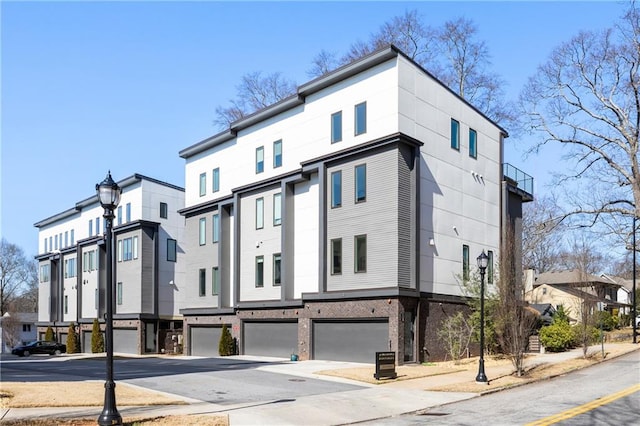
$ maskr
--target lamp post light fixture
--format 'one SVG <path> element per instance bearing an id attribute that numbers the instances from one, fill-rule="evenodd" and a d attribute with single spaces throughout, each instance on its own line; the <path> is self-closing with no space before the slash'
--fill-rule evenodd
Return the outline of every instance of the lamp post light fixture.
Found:
<path id="1" fill-rule="evenodd" d="M 484 364 L 484 325 L 485 327 L 484 318 L 484 284 L 485 274 L 489 259 L 484 250 L 477 258 L 477 263 L 480 273 L 481 278 L 480 309 L 480 347 L 479 370 L 476 379 L 476 383 L 483 384 L 488 384 L 488 380 L 485 373 Z"/>
<path id="2" fill-rule="evenodd" d="M 98 419 L 98 424 L 101 426 L 122 424 L 122 418 L 116 407 L 115 384 L 113 377 L 113 292 L 113 249 L 112 228 L 114 216 L 114 211 L 119 204 L 121 193 L 121 189 L 113 180 L 109 171 L 106 178 L 99 184 L 96 184 L 96 190 L 99 201 L 104 210 L 105 228 L 106 258 L 106 316 L 105 320 L 106 324 L 105 330 L 106 344 L 106 374 L 104 404 L 103 410 Z"/>

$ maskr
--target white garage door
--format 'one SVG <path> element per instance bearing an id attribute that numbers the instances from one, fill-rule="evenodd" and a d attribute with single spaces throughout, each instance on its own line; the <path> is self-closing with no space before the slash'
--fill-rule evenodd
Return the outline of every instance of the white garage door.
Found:
<path id="1" fill-rule="evenodd" d="M 220 338 L 222 330 L 222 327 L 190 327 L 189 341 L 190 343 L 190 354 L 194 356 L 205 356 L 203 357 L 219 356 L 219 350 L 218 352 Z"/>
<path id="2" fill-rule="evenodd" d="M 113 329 L 113 339 L 114 352 L 119 353 L 123 353 L 138 354 L 138 336 L 137 329 Z"/>
<path id="3" fill-rule="evenodd" d="M 313 321 L 313 359 L 371 363 L 375 363 L 375 352 L 389 351 L 389 328 L 387 319 L 377 321 Z"/>
<path id="4" fill-rule="evenodd" d="M 297 353 L 298 331 L 298 322 L 244 322 L 244 354 L 249 355 L 267 356 L 271 357 L 290 358 L 292 353 Z"/>

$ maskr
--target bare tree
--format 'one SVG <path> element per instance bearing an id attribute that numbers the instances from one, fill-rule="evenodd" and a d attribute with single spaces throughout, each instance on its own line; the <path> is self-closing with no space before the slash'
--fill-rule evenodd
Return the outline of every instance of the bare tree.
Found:
<path id="1" fill-rule="evenodd" d="M 22 312 L 33 313 L 37 312 L 38 306 L 38 287 L 39 283 L 38 266 L 38 261 L 34 259 L 26 259 L 25 266 L 25 278 L 24 285 L 21 289 L 22 293 L 14 298 L 13 303 L 16 312 Z"/>
<path id="2" fill-rule="evenodd" d="M 474 329 L 473 325 L 462 311 L 458 311 L 455 315 L 449 316 L 445 319 L 437 330 L 437 336 L 444 344 L 448 354 L 455 363 L 457 364 L 465 353 L 469 351 L 469 345 Z"/>
<path id="3" fill-rule="evenodd" d="M 0 317 L 2 333 L 3 334 L 2 339 L 5 342 L 6 346 L 13 348 L 20 343 L 20 331 L 21 323 L 18 317 L 15 313 L 13 309 L 9 309 L 9 315 L 4 315 Z"/>
<path id="4" fill-rule="evenodd" d="M 23 252 L 22 248 L 14 244 L 7 242 L 3 237 L 0 241 L 0 316 L 7 312 L 10 303 L 18 296 L 22 293 L 29 278 L 29 263 Z"/>
<path id="5" fill-rule="evenodd" d="M 523 206 L 522 237 L 523 268 L 532 268 L 539 272 L 547 272 L 559 266 L 561 254 L 564 246 L 563 239 L 567 228 L 564 222 L 564 216 L 555 199 L 549 196 L 536 198 L 534 201 Z"/>
<path id="6" fill-rule="evenodd" d="M 640 15 L 633 1 L 625 14 L 614 27 L 603 31 L 586 31 L 580 33 L 554 50 L 548 59 L 529 80 L 521 93 L 520 100 L 525 127 L 540 138 L 531 151 L 536 152 L 546 145 L 558 144 L 564 147 L 565 157 L 574 165 L 559 176 L 558 184 L 576 183 L 566 191 L 565 197 L 571 208 L 571 213 L 580 226 L 589 226 L 626 216 L 627 234 L 633 216 L 640 217 L 640 173 L 638 155 L 638 142 L 640 118 L 640 78 L 638 74 L 640 63 Z"/>

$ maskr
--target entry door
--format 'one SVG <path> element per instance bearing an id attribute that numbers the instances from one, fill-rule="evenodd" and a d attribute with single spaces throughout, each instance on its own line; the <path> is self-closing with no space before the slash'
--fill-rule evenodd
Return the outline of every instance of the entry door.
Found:
<path id="1" fill-rule="evenodd" d="M 414 348 L 415 344 L 414 335 L 414 324 L 415 320 L 413 311 L 404 311 L 404 361 L 407 362 L 414 361 Z"/>
<path id="2" fill-rule="evenodd" d="M 156 322 L 145 322 L 145 353 L 158 353 L 156 342 L 157 344 L 156 335 Z"/>

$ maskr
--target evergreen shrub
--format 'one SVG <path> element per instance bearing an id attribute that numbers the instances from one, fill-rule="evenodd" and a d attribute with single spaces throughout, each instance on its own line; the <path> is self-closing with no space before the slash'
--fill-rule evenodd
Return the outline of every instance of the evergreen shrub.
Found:
<path id="1" fill-rule="evenodd" d="M 68 333 L 66 345 L 66 352 L 70 354 L 79 352 L 79 342 L 77 336 L 74 322 L 71 322 L 68 329 Z"/>
<path id="2" fill-rule="evenodd" d="M 219 342 L 219 349 L 218 349 L 220 356 L 229 356 L 235 354 L 235 343 L 231 333 L 225 324 L 223 324 L 221 335 Z"/>
<path id="3" fill-rule="evenodd" d="M 93 322 L 92 334 L 91 343 L 92 353 L 100 353 L 105 352 L 104 341 L 104 336 L 100 328 L 100 324 L 97 318 Z"/>

